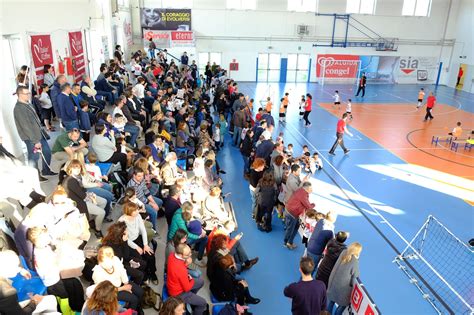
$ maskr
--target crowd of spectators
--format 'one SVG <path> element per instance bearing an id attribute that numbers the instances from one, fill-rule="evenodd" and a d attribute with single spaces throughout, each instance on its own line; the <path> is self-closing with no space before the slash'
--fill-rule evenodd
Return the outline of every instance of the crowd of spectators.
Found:
<path id="1" fill-rule="evenodd" d="M 274 208 L 285 225 L 284 247 L 295 249 L 294 241 L 301 221 L 305 223 L 307 251 L 300 264 L 302 281 L 285 289 L 285 295 L 292 297 L 294 314 L 316 314 L 314 306 L 326 308 L 326 286 L 329 306 L 338 303 L 337 314 L 348 304 L 347 295 L 353 277 L 358 275 L 357 260 L 362 246 L 356 242 L 345 248 L 346 232 L 334 233 L 335 215 L 318 213 L 309 198 L 313 188 L 309 178 L 324 167 L 316 152 L 312 156 L 305 147 L 301 157 L 293 156 L 293 145 L 284 145 L 283 133 L 274 138 L 274 122 L 270 106 L 254 110 L 254 101 L 240 92 L 238 83 L 228 77 L 226 70 L 215 64 L 206 64 L 204 75 L 199 75 L 195 60 L 188 66 L 188 56 L 184 53 L 179 64 L 162 50 L 153 58 L 141 51 L 132 54 L 129 64 L 118 45 L 112 60 L 101 65 L 96 81 L 84 74 L 80 84 L 70 84 L 64 75 L 55 76 L 51 66 L 45 66 L 44 85 L 28 85 L 27 66 L 19 80 L 14 116 L 18 133 L 27 148 L 29 168 L 25 166 L 0 145 L 2 164 L 8 163 L 29 180 L 13 180 L 11 192 L 6 197 L 17 199 L 28 213 L 15 227 L 11 251 L 2 252 L 2 273 L 0 277 L 0 313 L 29 314 L 40 307 L 95 314 L 114 314 L 132 310 L 142 315 L 150 288 L 158 285 L 157 266 L 160 259 L 165 266 L 163 289 L 169 296 L 159 314 L 182 314 L 188 304 L 195 315 L 206 314 L 209 308 L 207 301 L 198 293 L 204 286 L 203 269 L 210 282 L 210 292 L 217 300 L 236 302 L 244 314 L 251 314 L 246 306 L 260 302 L 251 292 L 242 272 L 251 269 L 260 259 L 249 257 L 241 240 L 243 233 L 232 236 L 238 225 L 222 191 L 229 189 L 221 175 L 226 173 L 220 166 L 216 156 L 223 146 L 232 145 L 241 151 L 244 163 L 243 176 L 249 183 L 253 217 L 259 230 L 271 233 Z M 17 276 L 32 278 L 28 269 L 38 275 L 46 289 L 19 302 L 19 290 L 8 279 Z M 49 195 L 41 190 L 39 182 L 57 180 L 57 188 Z M 165 256 L 157 253 L 157 241 L 166 239 Z M 321 297 L 319 304 L 308 302 L 315 294 Z M 158 220 L 163 220 L 167 228 L 159 230 Z M 96 240 L 98 248 L 88 246 Z M 8 167 L 1 168 L 8 177 Z M 310 295 L 307 288 L 315 288 Z M 309 173 L 302 178 L 301 171 Z"/>

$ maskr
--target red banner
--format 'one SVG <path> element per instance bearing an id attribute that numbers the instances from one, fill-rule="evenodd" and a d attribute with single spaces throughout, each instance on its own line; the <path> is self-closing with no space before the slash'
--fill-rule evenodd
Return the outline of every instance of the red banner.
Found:
<path id="1" fill-rule="evenodd" d="M 357 77 L 358 66 L 359 62 L 359 56 L 355 55 L 323 54 L 325 55 L 318 55 L 316 65 L 316 74 L 318 78 L 322 77 L 331 78 L 353 78 Z"/>
<path id="2" fill-rule="evenodd" d="M 184 47 L 193 46 L 195 45 L 194 40 L 194 32 L 190 31 L 171 31 L 171 46 L 174 47 Z"/>
<path id="3" fill-rule="evenodd" d="M 53 65 L 53 52 L 51 40 L 49 35 L 31 35 L 31 50 L 33 62 L 36 74 L 37 82 L 38 86 L 43 83 L 43 75 L 44 75 L 43 71 L 44 65 L 49 64 Z"/>
<path id="4" fill-rule="evenodd" d="M 69 38 L 70 50 L 73 64 L 73 68 L 74 82 L 78 82 L 82 81 L 82 75 L 85 74 L 85 60 L 83 44 L 82 37 L 82 31 L 77 31 L 75 32 L 69 32 Z"/>

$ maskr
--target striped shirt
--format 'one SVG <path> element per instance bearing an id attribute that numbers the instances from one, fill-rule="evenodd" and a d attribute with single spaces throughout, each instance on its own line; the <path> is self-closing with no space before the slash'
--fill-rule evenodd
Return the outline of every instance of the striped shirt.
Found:
<path id="1" fill-rule="evenodd" d="M 142 182 L 137 183 L 132 177 L 128 183 L 127 188 L 131 187 L 134 188 L 137 199 L 138 199 L 145 204 L 149 203 L 148 202 L 148 197 L 151 195 L 147 187 L 146 188 L 145 180 L 140 181 Z"/>

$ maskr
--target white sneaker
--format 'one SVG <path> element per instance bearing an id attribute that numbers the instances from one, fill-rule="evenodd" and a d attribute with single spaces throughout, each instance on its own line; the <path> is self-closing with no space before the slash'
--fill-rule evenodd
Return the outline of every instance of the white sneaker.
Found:
<path id="1" fill-rule="evenodd" d="M 204 257 L 201 259 L 196 259 L 195 261 L 196 265 L 200 266 L 201 267 L 206 267 L 207 263 L 207 259 L 208 258 Z"/>

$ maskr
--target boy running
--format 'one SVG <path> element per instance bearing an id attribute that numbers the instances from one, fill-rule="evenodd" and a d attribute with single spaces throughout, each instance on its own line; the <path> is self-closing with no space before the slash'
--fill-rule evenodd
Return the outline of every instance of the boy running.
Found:
<path id="1" fill-rule="evenodd" d="M 420 90 L 418 94 L 418 103 L 416 108 L 419 109 L 422 105 L 423 100 L 425 95 L 424 88 L 420 88 Z"/>

